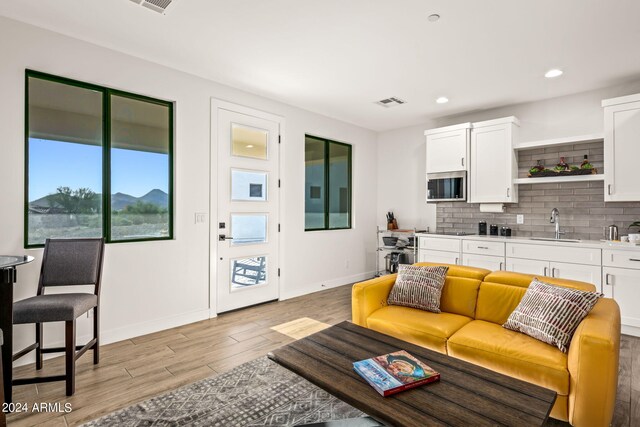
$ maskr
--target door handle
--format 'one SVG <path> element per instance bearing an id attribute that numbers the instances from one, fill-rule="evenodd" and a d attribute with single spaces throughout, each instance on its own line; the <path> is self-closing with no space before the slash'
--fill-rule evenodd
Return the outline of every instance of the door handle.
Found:
<path id="1" fill-rule="evenodd" d="M 629 258 L 629 261 L 640 262 L 640 259 L 633 258 Z"/>
<path id="2" fill-rule="evenodd" d="M 554 266 L 552 269 L 552 274 L 551 272 L 552 276 L 550 276 L 556 278 L 556 272 L 555 274 L 556 269 Z"/>
<path id="3" fill-rule="evenodd" d="M 465 167 L 464 166 L 464 157 L 462 157 L 461 160 L 461 166 Z"/>
<path id="4" fill-rule="evenodd" d="M 503 263 L 502 260 L 499 264 L 499 270 L 501 270 L 502 272 L 503 268 Z"/>
<path id="5" fill-rule="evenodd" d="M 611 285 L 611 280 L 610 280 L 612 275 L 608 273 L 606 273 L 605 276 L 605 284 L 611 286 L 612 284 Z"/>
<path id="6" fill-rule="evenodd" d="M 219 241 L 233 240 L 233 237 L 229 237 L 224 234 L 219 234 Z"/>
<path id="7" fill-rule="evenodd" d="M 612 185 L 610 184 L 608 184 L 608 195 L 611 195 L 612 193 Z"/>
<path id="8" fill-rule="evenodd" d="M 548 267 L 545 266 L 544 269 L 544 276 L 548 277 Z"/>
<path id="9" fill-rule="evenodd" d="M 510 196 L 510 187 L 507 187 L 507 198 L 511 197 Z"/>

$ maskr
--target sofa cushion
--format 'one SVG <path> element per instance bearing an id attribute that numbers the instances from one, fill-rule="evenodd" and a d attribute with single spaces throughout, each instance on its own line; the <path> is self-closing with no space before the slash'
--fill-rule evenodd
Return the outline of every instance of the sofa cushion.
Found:
<path id="1" fill-rule="evenodd" d="M 591 310 L 601 296 L 601 294 L 574 289 L 565 288 L 552 285 L 533 279 L 522 300 L 503 325 L 506 328 L 523 333 L 541 341 L 555 346 L 566 353 L 573 334 L 580 323 Z"/>
<path id="2" fill-rule="evenodd" d="M 468 317 L 449 313 L 435 313 L 407 307 L 395 306 L 387 306 L 376 311 L 368 317 L 366 326 L 371 329 L 442 353 L 446 353 L 447 339 L 459 329 L 472 320 Z"/>
<path id="3" fill-rule="evenodd" d="M 416 308 L 433 312 L 440 313 L 440 298 L 448 267 L 444 266 L 436 266 L 432 267 L 428 266 L 400 265 L 396 281 L 390 292 L 388 299 L 388 304 Z"/>
<path id="4" fill-rule="evenodd" d="M 505 323 L 510 315 L 519 304 L 529 285 L 536 276 L 527 274 L 499 271 L 487 275 L 479 290 L 475 318 L 477 320 L 483 320 L 501 325 Z M 578 289 L 586 291 L 595 291 L 595 286 L 586 283 L 563 279 L 545 277 L 544 280 L 548 283 L 573 289 Z"/>
<path id="5" fill-rule="evenodd" d="M 505 329 L 501 325 L 479 320 L 474 320 L 465 325 L 451 336 L 447 344 L 448 354 L 455 357 L 483 366 L 495 371 L 554 390 L 561 395 L 569 395 L 569 373 L 567 367 L 567 355 L 556 348 L 521 333 Z"/>
<path id="6" fill-rule="evenodd" d="M 479 268 L 447 264 L 442 264 L 423 262 L 413 265 L 422 266 L 430 266 L 445 265 L 449 268 L 441 296 L 440 303 L 440 310 L 444 312 L 457 314 L 469 317 L 475 317 L 476 308 L 476 304 L 478 297 L 478 291 L 483 279 L 491 271 Z"/>

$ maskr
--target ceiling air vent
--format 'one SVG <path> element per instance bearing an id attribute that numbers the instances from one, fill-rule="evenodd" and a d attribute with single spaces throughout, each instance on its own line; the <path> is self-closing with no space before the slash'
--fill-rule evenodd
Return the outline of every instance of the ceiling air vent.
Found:
<path id="1" fill-rule="evenodd" d="M 159 13 L 164 13 L 167 7 L 171 4 L 173 0 L 130 0 L 133 2 L 147 8 Z"/>
<path id="2" fill-rule="evenodd" d="M 389 98 L 380 100 L 375 103 L 386 108 L 404 104 L 407 102 L 399 98 L 395 97 L 391 97 Z"/>

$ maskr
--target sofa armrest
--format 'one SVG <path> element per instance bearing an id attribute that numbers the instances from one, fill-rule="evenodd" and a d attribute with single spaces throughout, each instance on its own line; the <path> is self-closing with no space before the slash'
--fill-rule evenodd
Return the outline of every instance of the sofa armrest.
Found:
<path id="1" fill-rule="evenodd" d="M 602 298 L 580 324 L 573 337 L 568 351 L 568 368 L 570 375 L 569 412 L 569 421 L 572 426 L 609 426 L 612 420 L 616 398 L 620 344 L 621 325 L 619 305 L 612 299 L 608 298 Z"/>
<path id="2" fill-rule="evenodd" d="M 387 299 L 392 287 L 396 280 L 397 274 L 392 274 L 357 283 L 352 286 L 352 321 L 359 326 L 367 327 L 366 320 L 373 312 L 387 305 Z"/>

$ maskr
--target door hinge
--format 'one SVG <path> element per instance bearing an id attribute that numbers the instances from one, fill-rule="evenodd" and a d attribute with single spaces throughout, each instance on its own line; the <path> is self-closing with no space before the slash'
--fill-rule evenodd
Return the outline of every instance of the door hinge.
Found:
<path id="1" fill-rule="evenodd" d="M 280 277 L 280 268 L 278 268 L 278 277 Z"/>

